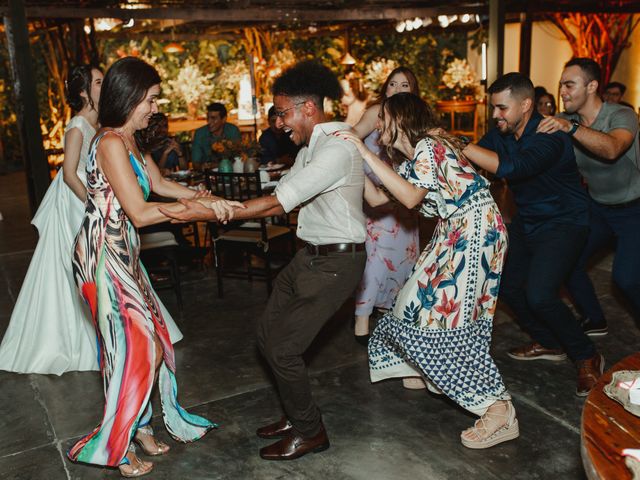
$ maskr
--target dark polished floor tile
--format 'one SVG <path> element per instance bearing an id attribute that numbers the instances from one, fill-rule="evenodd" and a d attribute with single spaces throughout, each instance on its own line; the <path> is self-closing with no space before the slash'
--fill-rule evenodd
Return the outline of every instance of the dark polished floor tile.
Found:
<path id="1" fill-rule="evenodd" d="M 60 452 L 55 445 L 50 444 L 45 446 L 27 451 L 14 455 L 4 456 L 0 456 L 0 477 L 4 480 L 51 480 L 75 478 L 85 478 L 83 477 L 70 477 L 64 463 Z"/>
<path id="2" fill-rule="evenodd" d="M 57 439 L 63 439 L 80 436 L 88 433 L 100 422 L 103 411 L 104 398 L 102 378 L 99 372 L 67 372 L 61 376 L 51 375 L 30 375 L 40 394 L 46 406 L 49 420 L 53 426 Z"/>
<path id="3" fill-rule="evenodd" d="M 46 397 L 32 384 L 33 376 L 25 375 L 19 375 L 0 371 L 0 457 L 27 450 L 50 443 L 54 440 L 54 431 L 49 421 L 46 409 Z"/>
<path id="4" fill-rule="evenodd" d="M 181 406 L 221 424 L 219 428 L 193 444 L 183 445 L 171 440 L 164 429 L 157 394 L 153 396 L 156 434 L 173 447 L 169 455 L 152 460 L 156 463 L 151 479 L 294 479 L 385 480 L 389 479 L 470 480 L 474 479 L 583 479 L 579 450 L 580 415 L 584 400 L 574 396 L 576 371 L 571 362 L 519 362 L 509 358 L 506 351 L 529 341 L 506 308 L 496 312 L 492 351 L 517 409 L 521 432 L 520 439 L 478 452 L 461 446 L 458 435 L 476 419 L 447 400 L 423 391 L 404 390 L 399 379 L 370 384 L 365 350 L 354 341 L 350 325 L 353 306 L 347 303 L 326 326 L 307 354 L 314 397 L 321 408 L 331 442 L 330 450 L 291 462 L 266 462 L 257 455 L 260 448 L 270 443 L 255 436 L 256 428 L 280 418 L 282 411 L 269 371 L 255 346 L 255 326 L 267 300 L 263 281 L 225 280 L 225 298 L 218 298 L 213 270 L 192 268 L 182 273 L 184 309 L 179 312 L 174 292 L 165 289 L 158 293 L 183 332 L 185 338 L 176 345 L 178 395 Z M 57 445 L 64 451 L 96 425 L 103 411 L 102 382 L 98 372 L 68 373 L 62 377 L 0 373 L 0 479 L 94 479 L 119 478 L 118 470 L 76 465 L 63 458 Z M 22 196 L 14 211 L 2 211 L 11 222 L 0 222 L 0 333 L 4 331 L 29 262 L 36 235 L 25 219 L 25 197 L 19 186 L 9 185 L 11 196 Z M 589 272 L 609 321 L 610 335 L 593 340 L 605 357 L 608 366 L 638 349 L 640 332 L 617 289 L 611 285 L 611 254 L 605 254 Z M 17 180 L 0 176 L 0 200 L 9 195 L 3 185 Z M 424 233 L 432 226 L 424 224 Z"/>

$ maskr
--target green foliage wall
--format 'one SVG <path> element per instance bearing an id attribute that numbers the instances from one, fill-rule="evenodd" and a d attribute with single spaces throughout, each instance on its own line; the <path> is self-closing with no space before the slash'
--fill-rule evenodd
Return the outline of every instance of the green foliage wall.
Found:
<path id="1" fill-rule="evenodd" d="M 204 74 L 214 75 L 212 81 L 213 87 L 209 97 L 201 100 L 199 107 L 201 113 L 210 100 L 221 100 L 231 107 L 235 107 L 238 85 L 236 78 L 246 66 L 247 57 L 241 41 L 209 40 L 182 42 L 184 52 L 176 54 L 163 53 L 164 43 L 142 38 L 138 41 L 111 39 L 99 40 L 98 48 L 102 55 L 102 67 L 107 67 L 122 55 L 139 55 L 155 64 L 164 80 L 163 89 L 165 94 L 172 102 L 163 109 L 168 112 L 186 112 L 187 107 L 181 99 L 172 94 L 167 80 L 176 78 L 180 69 L 189 58 L 194 62 Z M 431 101 L 436 100 L 444 63 L 454 57 L 465 58 L 467 45 L 467 31 L 436 29 L 419 29 L 409 33 L 397 34 L 393 31 L 381 34 L 363 34 L 351 31 L 350 52 L 358 61 L 353 68 L 363 74 L 370 61 L 384 59 L 392 60 L 413 70 L 418 78 L 422 97 Z M 0 138 L 4 157 L 0 161 L 0 171 L 21 166 L 21 156 L 17 134 L 15 112 L 8 56 L 4 41 L 0 47 Z M 296 60 L 311 58 L 320 60 L 338 75 L 343 76 L 345 72 L 340 60 L 344 52 L 344 42 L 342 36 L 321 36 L 306 38 L 292 32 L 273 44 L 274 51 L 286 48 L 292 51 Z M 51 113 L 47 94 L 50 81 L 44 57 L 45 53 L 41 41 L 34 41 L 32 45 L 41 117 L 45 131 L 51 128 Z M 274 52 L 263 52 L 267 59 Z"/>
<path id="2" fill-rule="evenodd" d="M 351 38 L 351 54 L 359 61 L 358 65 L 365 65 L 375 59 L 384 58 L 393 60 L 402 66 L 408 67 L 415 73 L 418 80 L 422 97 L 430 101 L 436 100 L 438 96 L 438 89 L 443 72 L 443 65 L 453 57 L 466 58 L 467 38 L 465 32 L 438 29 L 433 32 L 422 30 L 403 34 L 364 36 L 356 35 Z"/>

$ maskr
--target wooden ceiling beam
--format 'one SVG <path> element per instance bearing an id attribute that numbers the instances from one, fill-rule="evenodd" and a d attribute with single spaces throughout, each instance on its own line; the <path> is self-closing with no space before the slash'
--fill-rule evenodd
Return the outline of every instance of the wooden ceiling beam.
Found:
<path id="1" fill-rule="evenodd" d="M 137 9 L 66 7 L 60 6 L 38 7 L 26 7 L 27 18 L 112 18 L 142 20 L 165 20 L 172 19 L 188 21 L 253 23 L 254 22 L 276 22 L 281 23 L 305 21 L 309 22 L 352 21 L 373 21 L 394 20 L 418 17 L 432 17 L 440 15 L 463 13 L 482 13 L 487 9 L 478 3 L 466 5 L 445 5 L 441 7 L 417 8 L 338 9 L 255 8 L 234 9 L 200 8 L 188 8 L 182 7 Z M 5 15 L 6 7 L 0 7 L 0 15 Z"/>

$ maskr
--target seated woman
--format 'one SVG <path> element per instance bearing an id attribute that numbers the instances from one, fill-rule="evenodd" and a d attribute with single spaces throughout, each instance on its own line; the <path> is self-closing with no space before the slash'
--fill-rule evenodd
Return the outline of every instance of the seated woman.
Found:
<path id="1" fill-rule="evenodd" d="M 134 135 L 136 131 L 146 128 L 152 114 L 157 112 L 156 100 L 160 92 L 160 77 L 154 68 L 138 58 L 126 57 L 114 63 L 105 75 L 99 102 L 99 122 L 102 127 L 94 139 L 87 161 L 87 196 L 85 214 L 75 241 L 73 268 L 76 283 L 90 310 L 99 337 L 101 369 L 104 381 L 105 403 L 102 421 L 92 432 L 77 442 L 67 454 L 72 461 L 119 468 L 123 477 L 136 477 L 149 473 L 154 465 L 138 459 L 132 442 L 137 442 L 148 456 L 168 453 L 169 446 L 155 440 L 150 424 L 152 413 L 150 397 L 153 386 L 158 381 L 165 425 L 173 438 L 182 442 L 194 442 L 216 426 L 204 418 L 189 413 L 178 404 L 175 359 L 164 318 L 140 260 L 140 244 L 137 228 L 167 221 L 159 209 L 160 204 L 169 211 L 180 211 L 185 208 L 178 203 L 155 203 L 146 201 L 152 189 L 162 197 L 198 197 L 194 191 L 162 178 L 156 165 L 142 156 Z M 216 207 L 231 211 L 233 203 L 211 197 Z"/>
<path id="2" fill-rule="evenodd" d="M 446 395 L 460 406 L 481 417 L 472 427 L 462 432 L 461 441 L 464 446 L 477 449 L 486 448 L 519 436 L 518 423 L 510 396 L 489 353 L 493 320 L 500 278 L 507 247 L 507 234 L 500 213 L 489 191 L 489 183 L 475 171 L 460 152 L 459 140 L 437 130 L 438 122 L 432 110 L 417 96 L 407 93 L 399 93 L 383 100 L 378 125 L 381 141 L 393 159 L 406 159 L 396 171 L 367 148 L 357 135 L 347 131 L 336 133 L 356 145 L 366 161 L 388 191 L 388 195 L 365 178 L 365 200 L 372 205 L 386 204 L 392 196 L 409 209 L 418 207 L 422 216 L 439 218 L 433 237 L 419 258 L 413 273 L 398 295 L 392 308 L 379 322 L 369 342 L 370 375 L 373 382 L 389 378 L 422 375 L 432 390 Z"/>

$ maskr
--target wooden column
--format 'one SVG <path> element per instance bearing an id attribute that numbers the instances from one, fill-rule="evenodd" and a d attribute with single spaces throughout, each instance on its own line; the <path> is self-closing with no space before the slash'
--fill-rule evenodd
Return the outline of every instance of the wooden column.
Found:
<path id="1" fill-rule="evenodd" d="M 487 85 L 489 86 L 499 77 L 503 74 L 504 64 L 504 36 L 505 14 L 505 0 L 489 0 L 489 30 L 487 54 Z"/>
<path id="2" fill-rule="evenodd" d="M 529 12 L 523 12 L 520 16 L 520 26 L 521 24 L 520 38 L 519 71 L 530 78 L 531 57 L 532 35 L 532 14 Z"/>
<path id="3" fill-rule="evenodd" d="M 50 183 L 49 167 L 43 145 L 41 130 L 35 78 L 29 43 L 27 19 L 25 13 L 24 0 L 8 0 L 7 14 L 4 18 L 4 22 L 14 87 L 18 128 L 21 143 L 26 175 L 31 211 L 34 215 Z"/>

